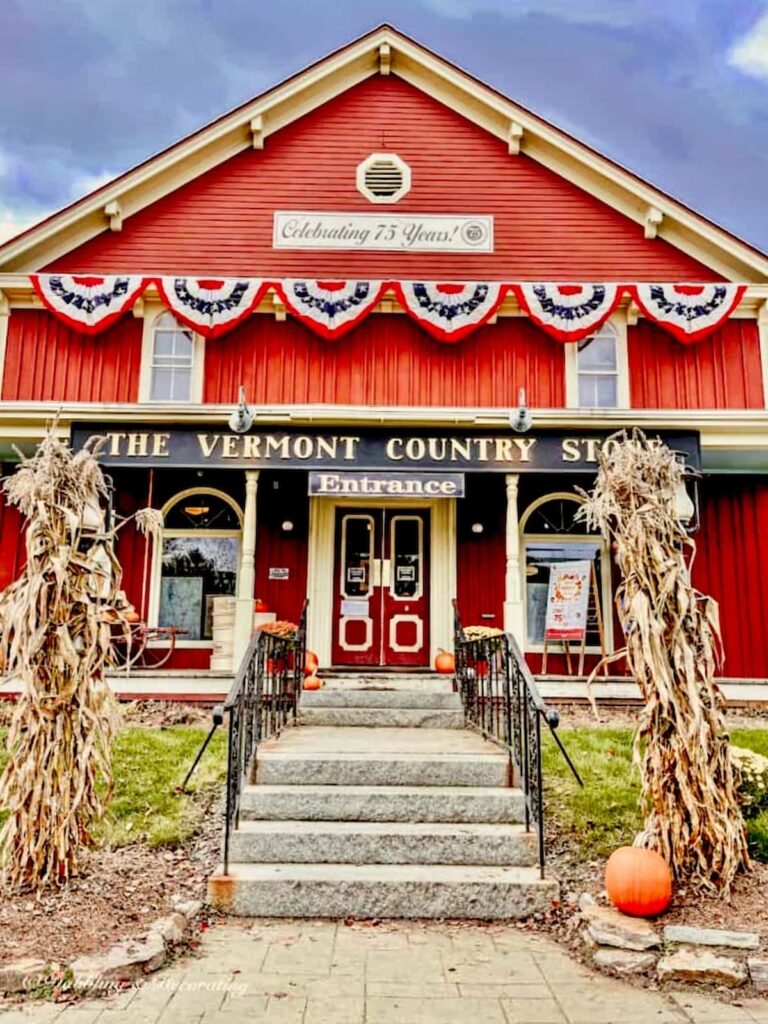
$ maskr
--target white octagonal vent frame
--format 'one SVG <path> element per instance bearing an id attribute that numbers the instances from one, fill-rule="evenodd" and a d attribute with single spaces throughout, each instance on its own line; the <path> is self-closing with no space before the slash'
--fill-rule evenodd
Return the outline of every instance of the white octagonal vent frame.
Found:
<path id="1" fill-rule="evenodd" d="M 358 189 L 372 204 L 392 204 L 397 202 L 409 192 L 411 187 L 411 171 L 408 164 L 396 154 L 379 152 L 370 154 L 357 166 L 356 183 Z M 394 184 L 399 176 L 399 185 L 389 193 L 383 191 L 388 179 Z M 373 190 L 377 180 L 382 191 Z"/>

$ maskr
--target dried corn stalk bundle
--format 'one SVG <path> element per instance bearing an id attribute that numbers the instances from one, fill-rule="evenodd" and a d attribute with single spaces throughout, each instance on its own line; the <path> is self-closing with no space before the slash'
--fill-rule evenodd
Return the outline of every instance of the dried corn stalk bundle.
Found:
<path id="1" fill-rule="evenodd" d="M 627 663 L 645 698 L 634 746 L 635 761 L 641 768 L 645 831 L 637 841 L 657 850 L 672 867 L 675 877 L 699 889 L 728 894 L 737 872 L 749 866 L 745 829 L 737 799 L 723 714 L 724 700 L 713 679 L 723 660 L 717 603 L 692 587 L 690 569 L 696 548 L 676 513 L 676 494 L 686 472 L 671 449 L 635 430 L 614 435 L 602 448 L 596 484 L 580 514 L 613 543 L 622 578 L 616 596 L 616 606 L 625 637 Z"/>
<path id="2" fill-rule="evenodd" d="M 0 595 L 0 646 L 5 674 L 16 679 L 23 694 L 15 707 L 8 737 L 9 759 L 0 783 L 0 804 L 11 813 L 0 834 L 5 883 L 16 890 L 63 883 L 77 871 L 79 854 L 90 842 L 89 827 L 102 812 L 113 788 L 108 757 L 115 724 L 115 704 L 105 680 L 105 668 L 110 660 L 114 629 L 127 631 L 117 593 L 121 573 L 113 551 L 113 534 L 105 532 L 104 514 L 99 504 L 106 494 L 105 480 L 90 449 L 74 454 L 50 432 L 33 457 L 22 462 L 14 475 L 2 482 L 8 501 L 26 517 L 26 564 L 22 576 Z"/>

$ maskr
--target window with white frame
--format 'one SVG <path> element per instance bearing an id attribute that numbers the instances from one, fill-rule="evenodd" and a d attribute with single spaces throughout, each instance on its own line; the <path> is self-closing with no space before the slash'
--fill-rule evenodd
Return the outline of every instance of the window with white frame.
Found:
<path id="1" fill-rule="evenodd" d="M 579 342 L 576 355 L 577 403 L 578 408 L 616 408 L 626 404 L 622 401 L 621 388 L 621 363 L 617 331 L 609 324 L 604 324 L 595 334 Z"/>
<path id="2" fill-rule="evenodd" d="M 156 550 L 156 619 L 159 626 L 173 626 L 185 630 L 182 641 L 208 641 L 212 638 L 213 616 L 213 602 L 215 597 L 235 596 L 242 535 L 242 517 L 239 507 L 226 495 L 211 488 L 200 488 L 179 493 L 165 506 L 162 539 Z"/>
<path id="3" fill-rule="evenodd" d="M 578 496 L 566 493 L 554 493 L 535 501 L 526 511 L 521 519 L 521 527 L 525 557 L 524 581 L 525 587 L 526 650 L 542 649 L 544 641 L 548 593 L 551 573 L 563 562 L 580 561 L 591 562 L 597 592 L 600 596 L 600 612 L 603 623 L 610 624 L 612 620 L 612 606 L 609 549 L 601 535 L 589 533 L 585 520 L 575 517 L 582 500 Z M 590 614 L 587 627 L 586 644 L 588 649 L 600 650 L 600 635 L 597 618 Z M 606 649 L 611 650 L 611 631 L 609 625 L 605 630 Z"/>
<path id="4" fill-rule="evenodd" d="M 149 399 L 153 401 L 190 401 L 193 397 L 193 386 L 196 352 L 196 346 L 194 332 L 178 323 L 171 313 L 162 313 L 154 322 L 151 343 L 151 354 L 149 378 Z"/>

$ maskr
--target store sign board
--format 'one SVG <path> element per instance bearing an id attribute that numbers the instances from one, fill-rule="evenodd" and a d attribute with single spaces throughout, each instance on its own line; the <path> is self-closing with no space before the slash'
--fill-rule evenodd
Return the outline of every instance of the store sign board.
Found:
<path id="1" fill-rule="evenodd" d="M 318 432 L 310 429 L 271 429 L 264 427 L 242 435 L 207 427 L 176 428 L 152 425 L 121 428 L 113 424 L 73 424 L 72 443 L 76 450 L 94 436 L 103 438 L 99 448 L 99 461 L 105 466 L 264 469 L 302 469 L 325 473 L 332 470 L 365 471 L 396 471 L 402 473 L 526 472 L 595 473 L 599 451 L 608 433 L 570 431 L 517 434 L 510 431 L 430 431 L 396 427 L 389 431 L 348 428 Z M 699 436 L 694 432 L 648 431 L 648 436 L 664 442 L 684 456 L 688 465 L 696 470 L 700 467 Z"/>
<path id="2" fill-rule="evenodd" d="M 405 473 L 361 472 L 314 471 L 309 473 L 309 495 L 315 496 L 410 498 L 456 498 L 465 496 L 465 479 L 463 473 L 448 473 L 444 474 L 412 472 Z"/>
<path id="3" fill-rule="evenodd" d="M 382 251 L 489 253 L 494 251 L 494 218 L 489 215 L 456 215 L 322 212 L 275 211 L 273 222 L 273 247 L 280 249 Z"/>

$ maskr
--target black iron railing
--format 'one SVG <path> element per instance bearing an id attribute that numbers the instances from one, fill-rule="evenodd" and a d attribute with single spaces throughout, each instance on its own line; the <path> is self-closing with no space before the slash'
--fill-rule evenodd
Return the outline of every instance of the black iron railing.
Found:
<path id="1" fill-rule="evenodd" d="M 224 705 L 224 714 L 228 716 L 229 742 L 227 765 L 227 783 L 224 831 L 224 875 L 229 871 L 229 839 L 240 820 L 240 802 L 244 785 L 248 782 L 259 743 L 279 733 L 291 721 L 295 721 L 301 693 L 306 657 L 306 630 L 307 608 L 305 603 L 295 637 L 287 638 L 261 632 L 252 638 Z"/>
<path id="2" fill-rule="evenodd" d="M 509 633 L 490 636 L 465 634 L 455 602 L 455 672 L 467 723 L 509 752 L 515 770 L 516 782 L 524 793 L 526 830 L 537 832 L 540 871 L 543 878 L 545 862 L 543 776 L 541 753 L 541 725 L 544 721 L 579 785 L 583 783 L 556 731 L 559 723 L 559 712 L 546 706 L 515 639 Z"/>

